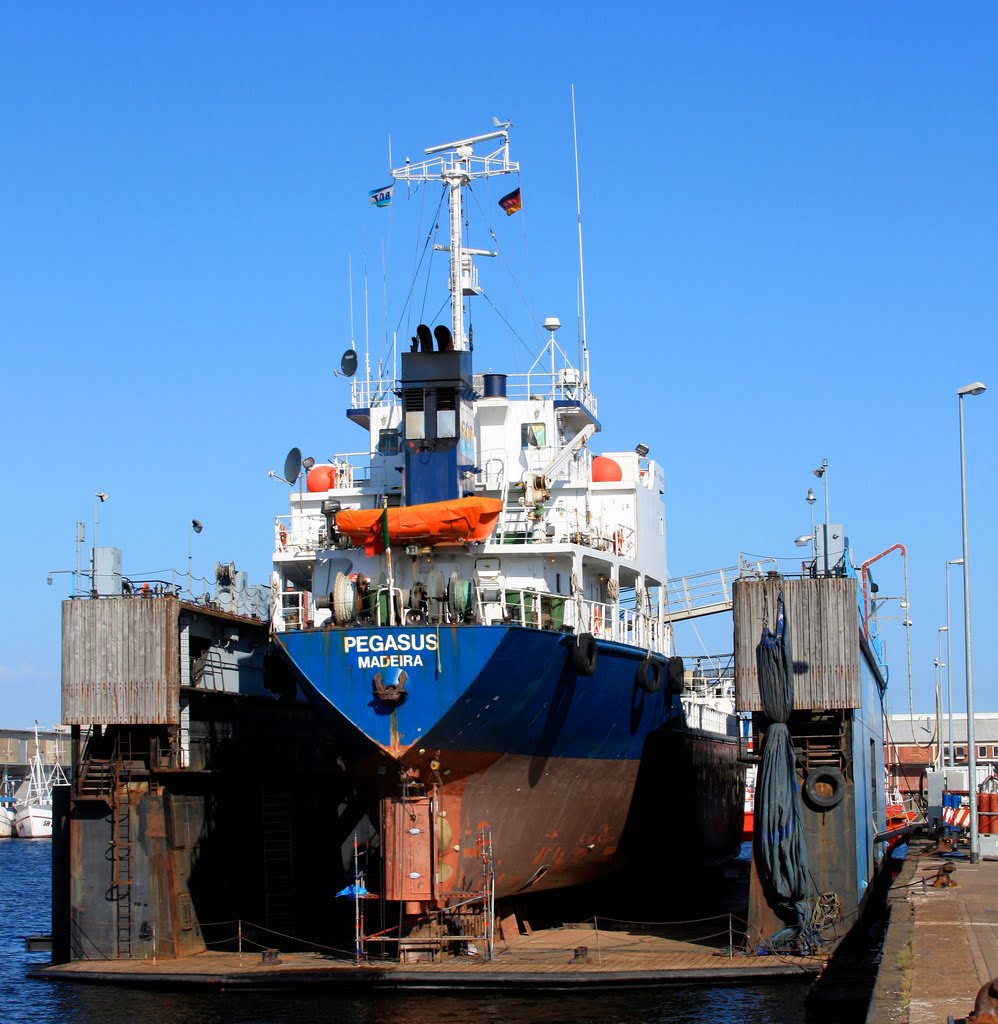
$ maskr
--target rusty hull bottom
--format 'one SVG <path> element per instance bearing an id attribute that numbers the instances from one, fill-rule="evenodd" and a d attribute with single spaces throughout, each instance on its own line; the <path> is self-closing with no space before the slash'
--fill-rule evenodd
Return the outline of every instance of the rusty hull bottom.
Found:
<path id="1" fill-rule="evenodd" d="M 722 861 L 736 852 L 742 835 L 743 777 L 733 741 L 672 729 L 650 737 L 640 761 L 435 752 L 430 784 L 417 796 L 386 797 L 382 809 L 385 860 L 382 892 L 388 900 L 431 902 L 448 899 L 448 892 L 471 893 L 482 889 L 482 866 L 476 843 L 483 828 L 491 829 L 496 875 L 496 896 L 501 898 L 593 883 L 625 867 L 655 878 L 664 869 L 692 870 Z"/>

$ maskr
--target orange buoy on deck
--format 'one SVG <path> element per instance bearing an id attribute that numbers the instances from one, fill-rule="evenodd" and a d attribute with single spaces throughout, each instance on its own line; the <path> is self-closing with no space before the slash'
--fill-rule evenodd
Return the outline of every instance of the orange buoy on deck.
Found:
<path id="1" fill-rule="evenodd" d="M 336 486 L 336 470 L 333 465 L 321 464 L 313 467 L 308 473 L 306 479 L 306 487 L 309 492 L 325 492 L 332 489 Z"/>
<path id="2" fill-rule="evenodd" d="M 593 458 L 592 463 L 592 478 L 593 482 L 617 482 L 622 480 L 622 470 L 620 465 L 614 460 L 606 456 L 598 455 Z"/>

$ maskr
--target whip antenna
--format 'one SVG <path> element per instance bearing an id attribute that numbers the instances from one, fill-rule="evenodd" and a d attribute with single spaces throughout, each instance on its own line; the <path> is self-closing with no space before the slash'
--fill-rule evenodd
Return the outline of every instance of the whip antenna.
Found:
<path id="1" fill-rule="evenodd" d="M 584 278 L 583 244 L 582 227 L 580 182 L 574 82 L 571 87 L 573 126 L 573 138 L 575 161 L 577 205 L 578 235 L 579 243 L 580 287 L 581 323 L 581 344 L 582 350 L 581 367 L 584 383 L 588 388 L 589 382 L 589 363 L 587 343 Z"/>

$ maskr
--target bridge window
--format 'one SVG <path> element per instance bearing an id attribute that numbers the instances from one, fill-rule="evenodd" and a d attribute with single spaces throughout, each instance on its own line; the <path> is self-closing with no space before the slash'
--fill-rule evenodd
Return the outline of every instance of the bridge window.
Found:
<path id="1" fill-rule="evenodd" d="M 400 438 L 397 429 L 381 429 L 379 432 L 379 437 L 377 449 L 378 454 L 385 456 L 390 456 L 397 455 L 400 450 Z"/>
<path id="2" fill-rule="evenodd" d="M 521 447 L 542 447 L 546 446 L 546 428 L 543 422 L 525 423 L 521 425 Z"/>

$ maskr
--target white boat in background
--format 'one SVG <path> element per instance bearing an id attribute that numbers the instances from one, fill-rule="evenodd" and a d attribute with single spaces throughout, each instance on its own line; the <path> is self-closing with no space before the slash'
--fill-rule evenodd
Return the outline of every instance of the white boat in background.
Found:
<path id="1" fill-rule="evenodd" d="M 26 790 L 23 796 L 19 796 L 14 817 L 14 827 L 18 838 L 52 838 L 52 789 L 58 785 L 68 785 L 68 780 L 61 765 L 57 761 L 47 774 L 42 762 L 36 726 L 36 752 L 30 763 L 31 767 Z"/>
<path id="2" fill-rule="evenodd" d="M 0 838 L 7 838 L 16 836 L 15 823 L 15 816 L 16 800 L 13 794 L 13 783 L 8 777 L 5 770 L 3 778 L 0 782 Z"/>

